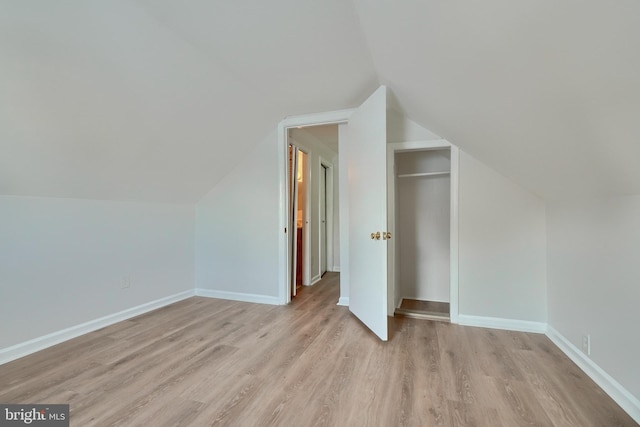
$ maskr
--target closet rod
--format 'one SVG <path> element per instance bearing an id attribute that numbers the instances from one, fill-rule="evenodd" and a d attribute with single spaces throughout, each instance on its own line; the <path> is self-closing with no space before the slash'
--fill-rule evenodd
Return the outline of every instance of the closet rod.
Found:
<path id="1" fill-rule="evenodd" d="M 398 174 L 398 178 L 422 177 L 427 176 L 450 175 L 449 174 L 451 173 L 448 171 L 442 171 L 440 172 L 431 172 L 423 173 L 403 174 Z"/>

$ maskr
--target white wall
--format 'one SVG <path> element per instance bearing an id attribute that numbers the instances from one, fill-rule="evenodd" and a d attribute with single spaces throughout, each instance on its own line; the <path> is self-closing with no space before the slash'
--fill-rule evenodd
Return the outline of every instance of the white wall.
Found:
<path id="1" fill-rule="evenodd" d="M 340 221 L 340 161 L 339 156 L 336 155 L 333 166 L 333 248 L 333 264 L 331 270 L 337 272 L 341 272 L 341 258 L 340 235 L 340 230 L 341 226 Z"/>
<path id="2" fill-rule="evenodd" d="M 459 214 L 459 315 L 477 316 L 536 322 L 546 322 L 546 268 L 545 205 L 542 200 L 460 150 Z"/>
<path id="3" fill-rule="evenodd" d="M 0 349 L 8 347 L 152 301 L 193 289 L 194 277 L 194 207 L 187 205 L 141 203 L 65 199 L 0 196 Z M 121 289 L 122 276 L 130 276 L 130 288 Z"/>
<path id="4" fill-rule="evenodd" d="M 440 137 L 416 123 L 394 108 L 387 108 L 387 142 L 391 143 L 398 142 L 421 141 L 440 139 Z"/>
<path id="5" fill-rule="evenodd" d="M 539 322 L 546 322 L 546 278 L 545 207 L 541 200 L 466 154 L 461 152 L 460 167 L 460 284 L 460 314 Z M 279 248 L 278 243 L 280 200 L 278 176 L 277 137 L 275 131 L 260 143 L 254 151 L 246 155 L 228 176 L 200 201 L 196 209 L 196 287 L 238 296 L 257 301 L 277 303 L 280 287 L 278 276 Z M 349 287 L 347 224 L 340 224 L 341 302 L 348 303 Z M 407 127 L 414 129 L 403 133 L 416 139 L 438 138 L 425 129 L 419 128 L 408 119 L 402 119 L 396 129 L 396 136 L 404 134 L 398 130 Z M 348 216 L 347 170 L 343 166 L 339 173 L 340 188 L 339 203 L 340 215 Z M 342 143 L 339 150 L 341 165 L 347 164 Z M 343 135 L 346 125 L 339 125 L 339 136 Z M 399 117 L 388 119 L 397 122 Z"/>
<path id="6" fill-rule="evenodd" d="M 638 399 L 640 399 L 640 334 L 637 329 L 640 324 L 640 267 L 640 196 L 631 196 L 582 201 L 550 202 L 547 213 L 548 235 L 548 286 L 549 324 L 580 350 L 582 334 L 591 334 L 591 359 Z"/>
<path id="7" fill-rule="evenodd" d="M 276 303 L 279 294 L 278 273 L 278 253 L 280 197 L 277 164 L 277 138 L 275 130 L 265 138 L 249 153 L 244 156 L 232 171 L 209 192 L 196 206 L 196 288 L 227 293 L 229 297 L 240 294 L 252 295 L 254 299 Z"/>

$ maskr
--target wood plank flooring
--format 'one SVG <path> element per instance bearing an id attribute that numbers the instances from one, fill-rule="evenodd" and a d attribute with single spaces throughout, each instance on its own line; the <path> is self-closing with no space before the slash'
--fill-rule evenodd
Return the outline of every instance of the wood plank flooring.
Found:
<path id="1" fill-rule="evenodd" d="M 403 318 L 390 319 L 391 340 L 382 343 L 343 307 L 335 306 L 339 294 L 338 275 L 329 273 L 315 287 L 305 287 L 289 306 L 272 306 L 195 297 L 111 326 L 4 365 L 0 366 L 0 403 L 70 403 L 72 426 L 489 426 L 634 426 L 638 425 L 543 335 L 500 331 Z"/>
<path id="2" fill-rule="evenodd" d="M 405 298 L 403 298 L 400 307 L 401 309 L 428 312 L 439 314 L 444 314 L 449 315 L 450 305 L 451 304 L 444 302 L 427 301 Z"/>

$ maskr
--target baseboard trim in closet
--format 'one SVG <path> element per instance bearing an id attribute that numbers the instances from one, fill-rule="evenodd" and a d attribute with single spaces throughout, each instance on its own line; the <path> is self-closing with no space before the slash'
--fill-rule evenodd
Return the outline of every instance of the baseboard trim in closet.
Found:
<path id="1" fill-rule="evenodd" d="M 430 320 L 437 321 L 449 322 L 450 318 L 448 314 L 439 313 L 435 312 L 429 312 L 418 310 L 405 309 L 401 308 L 397 308 L 394 312 L 394 316 L 411 318 L 416 319 Z"/>

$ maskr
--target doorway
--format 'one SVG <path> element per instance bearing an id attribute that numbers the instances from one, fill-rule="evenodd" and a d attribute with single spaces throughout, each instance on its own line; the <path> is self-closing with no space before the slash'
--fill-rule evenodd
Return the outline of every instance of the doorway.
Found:
<path id="1" fill-rule="evenodd" d="M 293 231 L 290 235 L 289 252 L 291 271 L 290 276 L 291 280 L 290 287 L 292 297 L 296 296 L 301 286 L 308 283 L 307 273 L 308 269 L 308 230 L 309 222 L 308 215 L 309 187 L 308 154 L 292 143 L 288 147 L 289 157 L 288 165 L 289 185 L 289 203 L 290 221 L 289 228 Z"/>
<path id="2" fill-rule="evenodd" d="M 312 286 L 319 282 L 325 273 L 336 271 L 336 263 L 334 259 L 334 242 L 338 240 L 334 228 L 337 218 L 334 208 L 337 202 L 334 198 L 333 183 L 338 181 L 332 176 L 337 170 L 334 166 L 338 160 L 338 125 L 321 125 L 319 126 L 300 126 L 288 129 L 286 133 L 288 145 L 287 179 L 288 197 L 287 211 L 289 217 L 288 228 L 292 232 L 288 234 L 287 245 L 290 299 L 294 297 L 307 286 Z"/>
<path id="3" fill-rule="evenodd" d="M 289 249 L 290 236 L 289 195 L 288 189 L 290 180 L 287 167 L 288 161 L 288 155 L 289 135 L 292 130 L 304 127 L 326 125 L 338 125 L 339 140 L 344 125 L 348 120 L 353 110 L 339 110 L 336 111 L 289 117 L 281 121 L 278 126 L 278 151 L 280 199 L 280 228 L 281 232 L 279 238 L 279 289 L 278 298 L 281 304 L 288 304 L 291 300 L 291 282 L 290 278 L 291 270 L 291 259 Z M 334 210 L 335 226 L 330 235 L 341 236 L 334 238 L 334 244 L 328 243 L 329 248 L 335 246 L 336 250 L 333 251 L 333 266 L 335 271 L 341 274 L 339 305 L 348 305 L 348 299 L 349 291 L 342 279 L 349 267 L 343 261 L 345 251 L 339 250 L 348 226 L 339 227 L 337 219 L 346 216 L 343 210 L 342 204 L 334 203 L 333 210 Z M 346 198 L 344 192 L 339 192 L 338 187 L 343 188 L 346 181 L 346 172 L 339 168 L 337 156 L 333 168 L 333 175 L 339 175 L 339 179 L 334 179 L 336 190 L 333 197 L 336 201 Z M 339 151 L 343 150 L 341 144 Z"/>
<path id="4" fill-rule="evenodd" d="M 391 243 L 392 262 L 389 277 L 389 314 L 415 318 L 449 321 L 457 324 L 458 314 L 458 179 L 459 158 L 458 148 L 443 140 L 388 144 L 388 206 L 390 226 L 396 238 Z"/>

